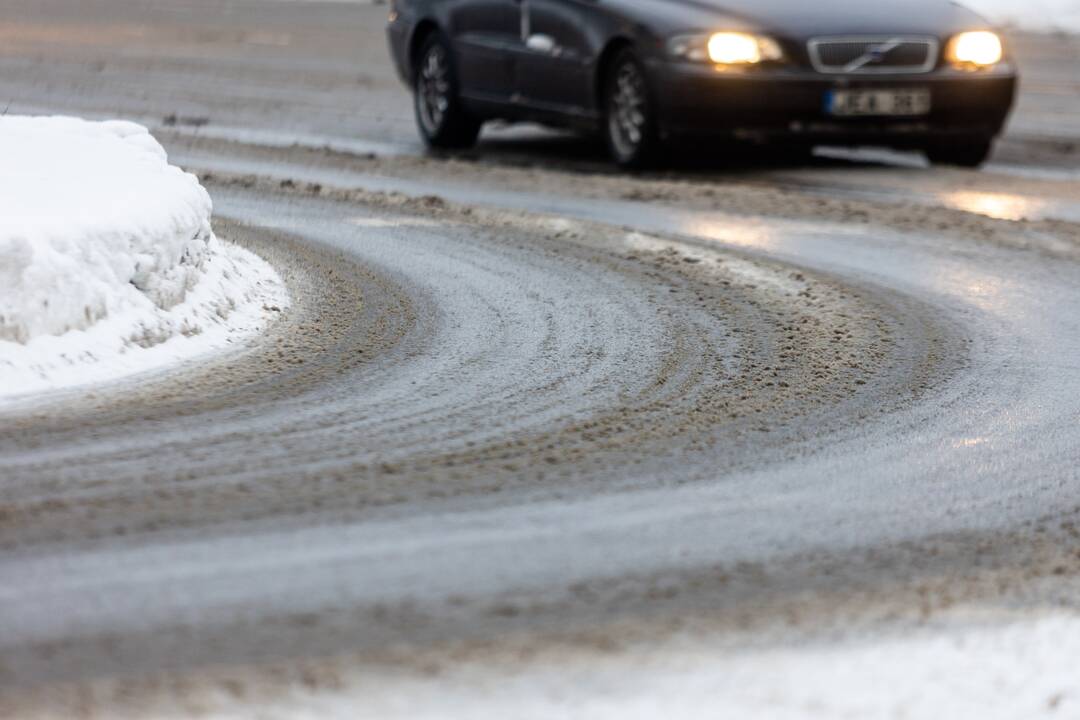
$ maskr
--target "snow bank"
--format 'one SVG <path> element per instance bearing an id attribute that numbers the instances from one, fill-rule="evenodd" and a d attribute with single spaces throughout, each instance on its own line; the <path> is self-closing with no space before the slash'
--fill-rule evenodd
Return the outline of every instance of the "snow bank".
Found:
<path id="1" fill-rule="evenodd" d="M 210 227 L 212 202 L 195 177 L 169 165 L 163 147 L 142 126 L 120 121 L 93 123 L 73 118 L 0 117 L 0 272 L 0 397 L 119 377 L 230 345 L 261 329 L 288 300 L 282 281 L 267 264 L 250 253 L 217 240 Z"/>

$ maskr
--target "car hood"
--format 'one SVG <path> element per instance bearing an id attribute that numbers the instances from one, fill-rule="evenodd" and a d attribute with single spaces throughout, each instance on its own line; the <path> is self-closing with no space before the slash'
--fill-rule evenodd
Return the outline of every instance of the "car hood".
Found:
<path id="1" fill-rule="evenodd" d="M 893 3 L 876 0 L 742 0 L 663 0 L 651 8 L 651 20 L 663 18 L 669 30 L 708 29 L 722 25 L 736 29 L 754 29 L 800 38 L 837 34 L 919 34 L 943 36 L 964 30 L 987 26 L 986 21 L 973 11 L 948 0 L 905 0 Z"/>

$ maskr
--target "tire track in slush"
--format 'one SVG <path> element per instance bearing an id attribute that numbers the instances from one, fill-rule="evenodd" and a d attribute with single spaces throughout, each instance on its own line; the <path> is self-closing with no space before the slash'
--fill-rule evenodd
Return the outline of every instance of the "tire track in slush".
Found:
<path id="1" fill-rule="evenodd" d="M 21 579 L 1 589 L 3 683 L 16 694 L 29 682 L 69 681 L 354 652 L 377 656 L 396 642 L 426 643 L 599 623 L 691 606 L 702 612 L 767 594 L 753 570 L 735 590 L 705 579 L 720 565 L 783 569 L 812 553 L 816 559 L 789 576 L 797 589 L 821 584 L 845 552 L 1017 524 L 1076 502 L 1070 485 L 1016 487 L 1006 482 L 1028 463 L 1017 451 L 1038 434 L 1039 471 L 1069 477 L 1064 419 L 1074 412 L 1068 396 L 1043 402 L 1078 334 L 1043 314 L 1046 302 L 1076 302 L 1071 263 L 1047 269 L 1001 245 L 936 246 L 920 235 L 843 231 L 828 225 L 778 223 L 767 248 L 547 217 L 315 186 L 276 190 L 277 182 L 227 178 L 212 188 L 226 222 L 218 232 L 261 252 L 284 270 L 297 305 L 262 346 L 178 378 L 9 413 L 0 420 L 0 575 Z M 958 439 L 982 438 L 1004 415 L 1021 414 L 1012 435 L 955 447 Z M 971 473 L 970 448 L 992 453 Z M 1037 279 L 1047 297 L 1026 292 Z M 577 592 L 598 585 L 618 592 Z"/>

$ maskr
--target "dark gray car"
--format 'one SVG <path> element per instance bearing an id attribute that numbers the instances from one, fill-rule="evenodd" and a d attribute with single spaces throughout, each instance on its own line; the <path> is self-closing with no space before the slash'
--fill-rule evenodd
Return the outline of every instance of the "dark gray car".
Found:
<path id="1" fill-rule="evenodd" d="M 602 133 L 613 158 L 624 166 L 640 166 L 657 160 L 667 141 L 736 139 L 758 142 L 869 144 L 921 149 L 934 161 L 975 167 L 985 160 L 1012 107 L 1017 77 L 1015 67 L 999 37 L 978 14 L 947 0 L 912 0 L 890 3 L 861 0 L 463 0 L 393 0 L 388 27 L 390 46 L 398 70 L 414 92 L 419 131 L 430 146 L 450 148 L 471 146 L 486 120 L 529 121 Z"/>

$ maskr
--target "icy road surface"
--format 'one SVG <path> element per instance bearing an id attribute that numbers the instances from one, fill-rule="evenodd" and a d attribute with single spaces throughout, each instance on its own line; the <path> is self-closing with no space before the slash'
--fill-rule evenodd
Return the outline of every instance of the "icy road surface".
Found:
<path id="1" fill-rule="evenodd" d="M 280 183 L 242 178 L 215 191 L 230 233 L 309 277 L 294 277 L 297 313 L 258 359 L 185 380 L 183 392 L 145 387 L 137 397 L 97 399 L 3 422 L 4 577 L 15 578 L 0 594 L 8 682 L 86 678 L 90 656 L 94 675 L 347 652 L 378 656 L 394 644 L 481 640 L 501 628 L 559 632 L 669 616 L 756 613 L 755 596 L 776 602 L 774 582 L 796 594 L 825 592 L 834 573 L 856 584 L 910 578 L 893 596 L 866 600 L 905 613 L 905 593 L 949 579 L 947 597 L 982 599 L 984 579 L 967 577 L 975 558 L 991 572 L 1037 571 L 1036 560 L 1014 568 L 1017 538 L 1064 531 L 1080 502 L 1075 437 L 1080 285 L 1071 225 L 1058 236 L 971 217 L 982 239 L 964 241 L 945 233 L 744 218 L 674 209 L 649 214 L 679 235 L 465 208 L 324 188 L 275 195 Z M 601 209 L 580 201 L 550 199 L 563 218 Z M 1075 557 L 1050 553 L 1046 574 L 1075 565 Z M 623 203 L 609 220 L 633 223 L 635 203 Z M 323 272 L 335 285 L 320 289 L 309 276 Z"/>
<path id="2" fill-rule="evenodd" d="M 67 109 L 114 103 L 161 115 L 172 159 L 197 172 L 215 200 L 217 233 L 267 258 L 287 283 L 294 302 L 260 345 L 241 357 L 0 415 L 0 715 L 33 716 L 481 717 L 678 715 L 1004 717 L 1077 714 L 1080 692 L 1072 673 L 1080 620 L 1080 363 L 1080 186 L 1070 145 L 1071 39 L 1030 41 L 1033 73 L 1012 133 L 986 172 L 929 169 L 911 156 L 829 153 L 805 167 L 756 164 L 628 177 L 611 172 L 587 145 L 544 135 L 494 133 L 473 155 L 449 159 L 418 156 L 378 40 L 378 8 L 319 3 L 234 3 L 225 17 L 177 11 L 203 3 L 147 3 L 134 23 L 120 0 L 88 0 L 92 17 L 53 0 L 19 3 L 16 27 L 26 30 L 0 59 L 22 104 Z M 354 138 L 347 147 L 267 142 L 297 132 Z M 156 79 L 142 82 L 138 59 L 168 41 Z M 42 83 L 34 58 L 52 53 L 55 84 Z M 364 44 L 343 31 L 349 18 L 367 19 Z M 121 54 L 100 38 L 126 38 Z"/>

